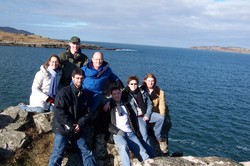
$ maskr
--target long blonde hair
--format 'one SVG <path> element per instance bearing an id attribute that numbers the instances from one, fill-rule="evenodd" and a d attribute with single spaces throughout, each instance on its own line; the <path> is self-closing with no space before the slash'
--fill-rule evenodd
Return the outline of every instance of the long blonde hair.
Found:
<path id="1" fill-rule="evenodd" d="M 155 75 L 151 73 L 150 73 L 146 74 L 146 76 L 144 77 L 144 81 L 148 80 L 146 79 L 149 78 L 153 78 L 154 79 L 154 83 L 153 88 L 155 86 L 157 81 Z"/>

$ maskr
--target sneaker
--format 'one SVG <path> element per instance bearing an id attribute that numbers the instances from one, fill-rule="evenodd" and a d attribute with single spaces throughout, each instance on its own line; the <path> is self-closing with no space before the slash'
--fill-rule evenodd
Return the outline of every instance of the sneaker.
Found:
<path id="1" fill-rule="evenodd" d="M 172 153 L 171 157 L 182 157 L 183 156 L 183 152 L 181 151 L 177 151 L 173 153 Z"/>
<path id="2" fill-rule="evenodd" d="M 162 153 L 167 154 L 168 152 L 168 146 L 166 142 L 164 140 L 163 142 L 159 141 L 159 145 L 162 152 Z"/>

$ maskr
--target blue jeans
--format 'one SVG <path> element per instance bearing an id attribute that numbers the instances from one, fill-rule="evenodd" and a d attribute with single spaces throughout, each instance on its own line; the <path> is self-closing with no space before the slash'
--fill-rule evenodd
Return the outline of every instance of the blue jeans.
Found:
<path id="1" fill-rule="evenodd" d="M 126 133 L 126 136 L 124 137 L 120 135 L 113 135 L 114 141 L 117 146 L 120 157 L 121 158 L 122 166 L 130 166 L 131 164 L 130 159 L 130 155 L 129 148 L 135 154 L 139 161 L 143 161 L 149 158 L 149 156 L 139 140 L 136 135 L 132 132 L 130 133 Z"/>
<path id="2" fill-rule="evenodd" d="M 142 136 L 142 144 L 143 146 L 146 150 L 150 157 L 151 158 L 155 157 L 154 156 L 153 148 L 152 148 L 149 137 L 148 132 L 148 123 L 143 120 L 143 117 L 137 117 L 139 126 L 139 130 Z"/>
<path id="3" fill-rule="evenodd" d="M 153 127 L 154 134 L 157 140 L 161 140 L 159 139 L 167 137 L 166 136 L 166 132 L 163 130 L 164 128 L 163 129 L 164 125 L 164 120 L 165 120 L 164 116 L 163 116 L 160 114 L 155 112 L 154 111 L 151 115 L 149 123 L 155 123 L 154 128 Z"/>
<path id="4" fill-rule="evenodd" d="M 36 106 L 38 107 L 33 106 L 33 107 L 26 105 L 22 105 L 18 107 L 23 110 L 28 112 L 32 112 L 43 113 L 47 111 L 48 110 L 46 110 L 42 107 L 40 107 Z M 54 112 L 54 106 L 51 105 L 49 108 L 50 113 L 51 112 Z"/>
<path id="5" fill-rule="evenodd" d="M 62 161 L 63 157 L 64 151 L 69 140 L 68 138 L 59 134 L 55 134 L 54 141 L 54 145 L 53 149 L 52 154 L 49 161 L 49 166 L 61 166 Z M 96 162 L 92 154 L 92 152 L 88 147 L 87 145 L 84 137 L 83 134 L 82 134 L 79 139 L 73 142 L 72 141 L 73 146 L 77 147 L 81 153 L 83 165 L 88 166 L 95 166 L 96 164 Z"/>

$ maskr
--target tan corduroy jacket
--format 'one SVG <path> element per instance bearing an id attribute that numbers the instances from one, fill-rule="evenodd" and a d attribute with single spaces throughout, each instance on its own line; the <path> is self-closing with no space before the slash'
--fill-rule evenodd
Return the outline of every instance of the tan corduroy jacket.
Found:
<path id="1" fill-rule="evenodd" d="M 162 90 L 157 86 L 156 85 L 154 89 L 151 94 L 151 96 L 150 94 L 153 104 L 153 112 L 155 112 L 159 113 L 164 116 L 166 112 L 166 108 L 165 97 L 164 91 Z"/>

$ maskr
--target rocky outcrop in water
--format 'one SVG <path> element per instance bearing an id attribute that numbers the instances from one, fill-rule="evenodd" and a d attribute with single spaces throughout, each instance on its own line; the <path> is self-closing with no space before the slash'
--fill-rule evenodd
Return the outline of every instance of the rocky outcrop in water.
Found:
<path id="1" fill-rule="evenodd" d="M 207 50 L 216 51 L 231 52 L 246 54 L 250 54 L 250 50 L 248 49 L 237 47 L 228 47 L 212 46 L 193 46 L 192 49 L 201 50 Z"/>
<path id="2" fill-rule="evenodd" d="M 39 36 L 34 34 L 19 34 L 4 32 L 0 31 L 0 46 L 16 46 L 33 47 L 52 48 L 65 48 L 68 46 L 68 42 L 67 41 L 51 39 L 46 37 Z M 107 48 L 95 45 L 89 44 L 82 44 L 79 46 L 83 49 L 96 50 L 117 50 L 114 48 Z"/>
<path id="3" fill-rule="evenodd" d="M 23 111 L 17 106 L 12 106 L 0 112 L 0 157 L 1 155 L 0 161 L 2 165 L 9 165 L 9 161 L 14 165 L 19 165 L 16 155 L 19 154 L 19 161 L 23 154 L 27 154 L 32 153 L 32 155 L 23 157 L 25 161 L 34 165 L 44 166 L 47 165 L 53 144 L 53 134 L 51 134 L 53 113 L 30 113 Z M 162 156 L 157 146 L 155 146 L 158 157 L 154 158 L 152 162 L 139 162 L 131 153 L 131 160 L 134 166 L 148 166 L 152 165 L 167 166 L 234 166 L 240 166 L 241 164 L 227 158 L 213 157 L 196 157 L 192 156 L 174 157 L 170 157 Z M 115 145 L 106 143 L 104 140 L 104 134 L 97 134 L 94 138 L 92 143 L 93 147 L 93 153 L 97 161 L 98 165 L 103 166 L 119 165 L 120 163 L 119 156 Z M 66 166 L 82 166 L 81 161 L 77 153 L 68 149 L 62 165 Z M 38 149 L 40 145 L 40 150 L 34 155 L 32 150 Z M 246 165 L 250 163 L 243 163 Z M 44 141 L 42 143 L 38 141 Z"/>

